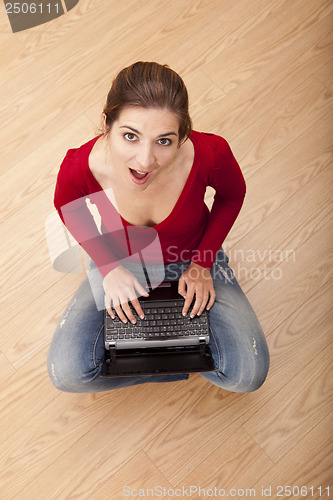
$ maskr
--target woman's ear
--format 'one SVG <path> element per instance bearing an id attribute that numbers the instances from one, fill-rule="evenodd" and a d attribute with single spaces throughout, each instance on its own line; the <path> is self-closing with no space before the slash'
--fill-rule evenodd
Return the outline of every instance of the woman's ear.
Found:
<path id="1" fill-rule="evenodd" d="M 104 134 L 107 134 L 108 131 L 106 123 L 106 115 L 103 111 L 102 115 L 103 123 L 103 130 Z"/>

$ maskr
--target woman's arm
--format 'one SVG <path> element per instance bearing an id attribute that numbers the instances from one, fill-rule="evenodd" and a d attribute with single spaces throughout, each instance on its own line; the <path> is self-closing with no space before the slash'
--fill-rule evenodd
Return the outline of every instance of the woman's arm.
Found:
<path id="1" fill-rule="evenodd" d="M 234 157 L 229 145 L 225 139 L 216 136 L 217 143 L 214 153 L 214 168 L 212 168 L 209 183 L 216 191 L 205 232 L 197 248 L 194 262 L 206 268 L 211 268 L 215 259 L 216 255 L 233 225 L 242 207 L 246 192 L 246 186 L 244 178 L 238 163 Z"/>
<path id="2" fill-rule="evenodd" d="M 210 269 L 214 262 L 217 253 L 235 221 L 239 213 L 243 203 L 246 191 L 245 181 L 239 166 L 232 153 L 229 145 L 222 137 L 214 136 L 216 142 L 214 150 L 214 166 L 211 170 L 209 185 L 213 187 L 216 192 L 206 228 L 189 267 L 183 274 L 179 281 L 179 293 L 186 298 L 182 313 L 186 314 L 195 294 L 196 298 L 195 303 L 191 312 L 191 316 L 202 313 L 205 308 L 210 309 L 214 303 L 215 295 Z"/>
<path id="3" fill-rule="evenodd" d="M 118 265 L 117 260 L 110 246 L 106 236 L 100 233 L 97 227 L 94 219 L 86 204 L 86 196 L 61 206 L 55 199 L 55 205 L 62 221 L 68 230 L 79 244 L 87 253 L 95 263 L 103 276 L 104 277 L 113 269 Z"/>

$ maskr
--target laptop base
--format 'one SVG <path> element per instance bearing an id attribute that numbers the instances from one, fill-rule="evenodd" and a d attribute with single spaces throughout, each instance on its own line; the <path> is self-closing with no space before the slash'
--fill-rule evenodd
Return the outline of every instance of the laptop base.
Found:
<path id="1" fill-rule="evenodd" d="M 166 348 L 162 354 L 158 348 L 131 349 L 120 351 L 106 351 L 106 355 L 101 374 L 102 377 L 149 375 L 169 374 L 214 371 L 214 362 L 209 347 L 205 345 L 200 347 L 181 347 L 183 348 L 174 347 Z"/>

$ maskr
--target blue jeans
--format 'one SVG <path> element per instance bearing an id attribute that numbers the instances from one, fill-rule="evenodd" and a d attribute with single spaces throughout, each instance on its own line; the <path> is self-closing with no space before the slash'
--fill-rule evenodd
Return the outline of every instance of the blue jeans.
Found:
<path id="1" fill-rule="evenodd" d="M 177 374 L 124 377 L 101 377 L 101 371 L 104 359 L 103 319 L 104 311 L 96 306 L 96 296 L 104 302 L 103 277 L 92 261 L 88 275 L 71 300 L 60 320 L 51 343 L 48 355 L 48 370 L 50 378 L 56 388 L 63 391 L 77 393 L 92 393 L 111 390 L 144 383 L 167 382 L 185 380 L 189 379 L 189 374 Z M 265 380 L 269 365 L 269 353 L 264 334 L 253 309 L 242 291 L 228 264 L 228 257 L 221 248 L 211 270 L 216 296 L 215 302 L 209 312 L 210 332 L 210 344 L 215 366 L 215 371 L 200 373 L 203 377 L 218 387 L 235 392 L 250 392 L 259 388 Z M 177 280 L 189 265 L 190 261 L 165 264 L 165 281 Z M 160 270 L 152 268 L 152 272 Z"/>

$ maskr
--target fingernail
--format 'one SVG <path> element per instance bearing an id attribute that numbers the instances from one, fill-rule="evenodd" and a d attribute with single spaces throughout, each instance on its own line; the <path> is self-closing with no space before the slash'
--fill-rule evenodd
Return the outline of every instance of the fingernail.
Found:
<path id="1" fill-rule="evenodd" d="M 191 313 L 190 318 L 193 319 L 194 317 L 193 313 L 192 315 Z"/>
<path id="2" fill-rule="evenodd" d="M 131 320 L 132 325 L 133 324 L 136 324 L 136 320 Z"/>
<path id="3" fill-rule="evenodd" d="M 184 312 L 181 314 L 184 316 L 186 316 L 186 313 Z"/>
<path id="4" fill-rule="evenodd" d="M 139 318 L 144 319 L 144 315 L 143 314 L 139 316 L 141 317 Z"/>
<path id="5" fill-rule="evenodd" d="M 127 320 L 125 319 L 121 321 L 123 321 L 123 323 L 127 323 Z"/>

